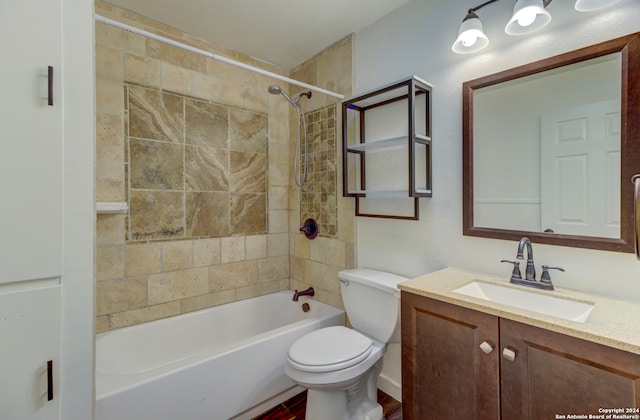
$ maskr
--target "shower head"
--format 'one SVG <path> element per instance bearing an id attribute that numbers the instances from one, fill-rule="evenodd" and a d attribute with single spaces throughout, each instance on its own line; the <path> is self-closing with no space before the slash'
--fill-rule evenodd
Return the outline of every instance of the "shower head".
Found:
<path id="1" fill-rule="evenodd" d="M 299 102 L 302 96 L 305 96 L 310 99 L 312 95 L 312 91 L 303 92 L 299 94 L 296 100 L 293 100 L 287 93 L 282 90 L 280 86 L 276 85 L 272 85 L 268 87 L 268 93 L 276 95 L 282 95 L 293 107 L 299 108 L 300 106 Z"/>
<path id="2" fill-rule="evenodd" d="M 281 94 L 282 90 L 279 86 L 275 85 L 272 85 L 268 87 L 268 92 L 275 95 Z"/>

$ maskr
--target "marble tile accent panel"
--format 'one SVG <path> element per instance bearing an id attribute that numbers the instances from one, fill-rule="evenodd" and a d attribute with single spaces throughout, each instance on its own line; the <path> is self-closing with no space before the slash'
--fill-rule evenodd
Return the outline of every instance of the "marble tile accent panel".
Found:
<path id="1" fill-rule="evenodd" d="M 188 144 L 221 148 L 227 149 L 229 146 L 229 108 L 219 105 L 188 98 L 185 101 L 185 126 L 186 141 Z"/>
<path id="2" fill-rule="evenodd" d="M 158 239 L 181 238 L 185 236 L 185 212 L 183 202 L 183 192 L 148 191 L 132 190 L 130 194 L 129 240 Z"/>
<path id="3" fill-rule="evenodd" d="M 176 142 L 180 143 L 184 142 L 184 114 L 183 97 L 137 86 L 128 85 L 126 89 L 128 94 L 129 118 L 129 136 L 132 137 Z"/>
<path id="4" fill-rule="evenodd" d="M 229 151 L 224 149 L 209 147 L 189 146 L 188 144 L 185 148 L 185 178 L 187 190 L 200 191 L 229 191 Z"/>
<path id="5" fill-rule="evenodd" d="M 129 147 L 130 175 L 131 188 L 142 189 L 177 190 L 182 190 L 184 187 L 184 146 L 181 144 L 131 138 Z"/>
<path id="6" fill-rule="evenodd" d="M 314 218 L 320 226 L 318 236 L 331 237 L 336 237 L 338 217 L 336 173 L 337 169 L 336 140 L 336 106 L 332 105 L 306 114 L 307 127 L 308 151 L 307 181 L 300 190 L 300 219 Z"/>
<path id="7" fill-rule="evenodd" d="M 267 153 L 267 145 L 268 119 L 265 115 L 232 109 L 230 111 L 230 146 L 231 150 L 242 151 Z"/>
<path id="8" fill-rule="evenodd" d="M 231 230 L 232 234 L 251 234 L 266 233 L 267 229 L 267 221 L 266 194 L 231 194 L 231 204 L 230 208 L 231 220 Z"/>
<path id="9" fill-rule="evenodd" d="M 188 237 L 209 236 L 228 236 L 230 232 L 230 198 L 228 192 L 187 192 L 185 213 L 186 219 L 186 234 Z"/>
<path id="10" fill-rule="evenodd" d="M 266 153 L 259 153 L 230 151 L 230 185 L 229 190 L 233 193 L 265 193 L 267 189 L 268 158 Z"/>

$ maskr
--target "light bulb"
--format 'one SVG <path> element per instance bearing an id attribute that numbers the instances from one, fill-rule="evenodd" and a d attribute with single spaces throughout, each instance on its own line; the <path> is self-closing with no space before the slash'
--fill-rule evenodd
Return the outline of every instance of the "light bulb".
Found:
<path id="1" fill-rule="evenodd" d="M 462 45 L 466 47 L 470 47 L 474 45 L 477 41 L 477 37 L 472 34 L 468 32 L 464 34 L 463 35 L 461 41 Z"/>
<path id="2" fill-rule="evenodd" d="M 535 21 L 537 14 L 532 10 L 522 10 L 519 15 L 517 20 L 519 25 L 525 27 L 529 26 Z"/>

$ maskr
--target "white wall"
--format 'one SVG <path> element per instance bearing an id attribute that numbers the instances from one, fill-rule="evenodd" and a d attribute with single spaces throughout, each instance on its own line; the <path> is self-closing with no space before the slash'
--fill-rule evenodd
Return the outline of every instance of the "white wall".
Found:
<path id="1" fill-rule="evenodd" d="M 502 275 L 507 279 L 511 270 L 510 266 L 498 263 L 500 259 L 515 257 L 516 242 L 462 236 L 462 82 L 620 36 L 640 31 L 640 0 L 624 0 L 612 7 L 599 12 L 581 13 L 574 10 L 572 0 L 553 1 L 548 8 L 553 17 L 551 23 L 540 32 L 528 36 L 514 37 L 504 34 L 504 27 L 510 16 L 515 1 L 503 1 L 490 4 L 478 12 L 490 41 L 488 48 L 471 55 L 456 55 L 450 49 L 460 24 L 468 9 L 483 2 L 479 0 L 415 0 L 356 34 L 355 59 L 355 92 L 361 92 L 415 74 L 433 84 L 433 198 L 421 200 L 420 221 L 405 221 L 362 218 L 357 219 L 357 262 L 359 266 L 380 269 L 408 276 L 415 276 L 449 266 Z M 566 268 L 566 273 L 553 272 L 554 283 L 558 286 L 640 300 L 640 264 L 633 255 L 601 251 L 534 244 L 535 259 L 538 266 L 542 263 Z M 385 371 L 399 379 L 399 352 L 394 348 L 385 361 Z"/>

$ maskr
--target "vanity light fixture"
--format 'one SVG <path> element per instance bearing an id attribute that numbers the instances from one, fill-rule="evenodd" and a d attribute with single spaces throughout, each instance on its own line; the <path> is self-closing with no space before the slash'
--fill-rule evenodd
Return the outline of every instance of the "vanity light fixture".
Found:
<path id="1" fill-rule="evenodd" d="M 469 9 L 459 28 L 458 35 L 452 47 L 452 51 L 459 54 L 465 54 L 477 51 L 487 46 L 489 42 L 488 37 L 484 34 L 482 24 L 479 18 L 475 12 L 487 5 L 498 0 L 490 0 L 482 4 L 473 8 Z"/>
<path id="2" fill-rule="evenodd" d="M 505 32 L 510 35 L 520 35 L 533 32 L 543 28 L 551 21 L 551 16 L 546 9 L 552 0 L 516 0 L 512 16 L 505 28 Z M 472 53 L 480 50 L 489 44 L 489 40 L 483 30 L 483 26 L 476 12 L 485 6 L 499 0 L 491 0 L 470 9 L 459 27 L 458 35 L 451 48 L 453 52 L 460 54 Z M 602 9 L 619 2 L 621 0 L 576 0 L 575 9 L 582 12 L 587 12 Z"/>
<path id="3" fill-rule="evenodd" d="M 582 12 L 588 12 L 598 10 L 607 7 L 616 3 L 621 0 L 577 0 L 575 5 L 575 9 Z"/>
<path id="4" fill-rule="evenodd" d="M 505 28 L 505 32 L 510 35 L 520 35 L 536 31 L 546 26 L 551 20 L 551 16 L 545 8 L 551 3 L 551 0 L 517 0 L 513 12 L 512 16 Z"/>

